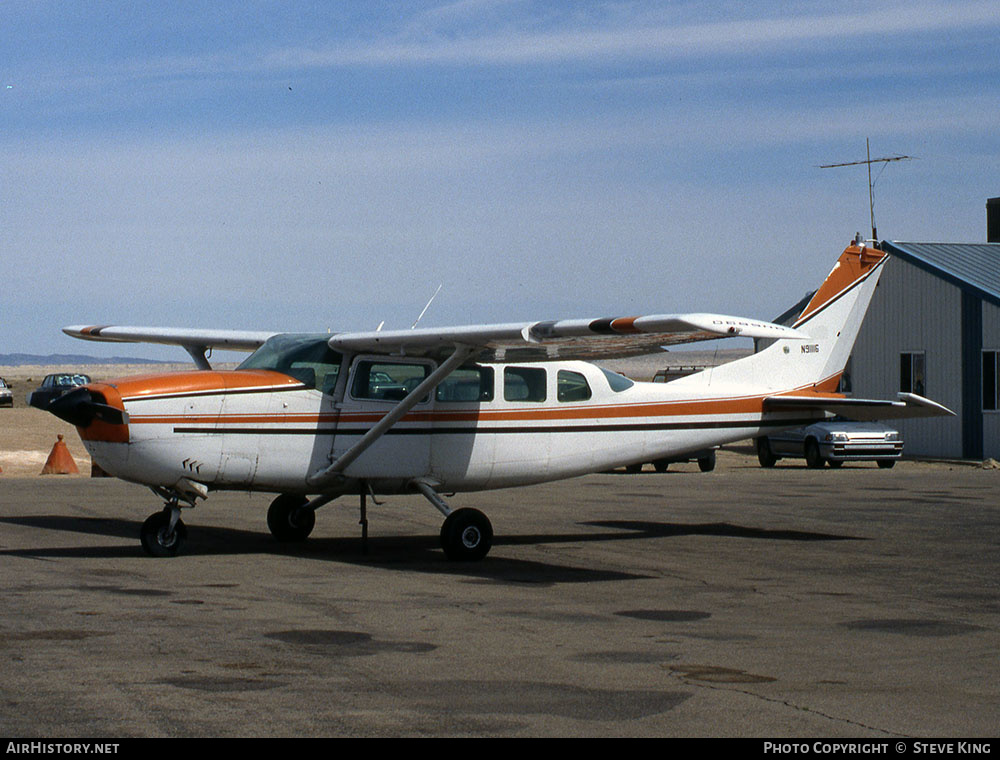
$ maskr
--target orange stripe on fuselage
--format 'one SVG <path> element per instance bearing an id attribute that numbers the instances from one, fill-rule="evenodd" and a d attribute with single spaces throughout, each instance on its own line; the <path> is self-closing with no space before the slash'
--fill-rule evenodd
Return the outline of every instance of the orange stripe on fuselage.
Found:
<path id="1" fill-rule="evenodd" d="M 633 419 L 657 417 L 741 416 L 762 414 L 764 396 L 814 394 L 819 398 L 843 398 L 835 393 L 840 377 L 840 373 L 819 383 L 775 393 L 701 399 L 651 400 L 631 403 L 593 404 L 506 408 L 447 409 L 441 407 L 428 411 L 414 410 L 402 417 L 401 423 L 567 421 Z M 255 388 L 266 394 L 273 388 L 293 388 L 301 385 L 299 381 L 277 372 L 253 370 L 229 372 L 199 371 L 131 378 L 115 381 L 104 386 L 116 396 L 117 403 L 191 394 L 223 394 L 242 389 L 252 395 Z M 148 414 L 131 413 L 130 424 L 174 424 L 179 423 L 208 425 L 283 424 L 315 425 L 341 423 L 377 423 L 392 407 L 387 403 L 385 411 L 371 409 L 333 413 L 303 412 L 240 412 L 196 415 L 158 414 L 153 410 Z"/>

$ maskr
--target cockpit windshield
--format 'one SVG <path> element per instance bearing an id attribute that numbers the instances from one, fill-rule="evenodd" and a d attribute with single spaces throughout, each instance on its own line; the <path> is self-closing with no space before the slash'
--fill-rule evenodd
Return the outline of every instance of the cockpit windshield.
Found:
<path id="1" fill-rule="evenodd" d="M 295 378 L 310 388 L 316 388 L 330 395 L 336 385 L 343 357 L 340 353 L 329 348 L 326 337 L 311 335 L 295 335 L 287 334 L 271 337 L 243 362 L 238 366 L 239 370 L 258 369 L 277 371 Z"/>

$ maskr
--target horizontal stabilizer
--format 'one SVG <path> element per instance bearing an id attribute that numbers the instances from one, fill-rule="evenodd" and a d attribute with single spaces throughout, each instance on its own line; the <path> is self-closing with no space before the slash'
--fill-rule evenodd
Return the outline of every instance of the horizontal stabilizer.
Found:
<path id="1" fill-rule="evenodd" d="M 954 416 L 954 412 L 935 402 L 912 393 L 898 393 L 898 401 L 859 399 L 812 395 L 800 396 L 779 396 L 764 398 L 764 411 L 823 411 L 850 419 L 864 421 L 943 416 Z"/>

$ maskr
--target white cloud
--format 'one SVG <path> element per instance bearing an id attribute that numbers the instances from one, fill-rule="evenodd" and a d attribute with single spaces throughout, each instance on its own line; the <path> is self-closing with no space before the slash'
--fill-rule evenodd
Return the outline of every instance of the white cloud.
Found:
<path id="1" fill-rule="evenodd" d="M 1000 21 L 994 1 L 960 3 L 882 6 L 840 13 L 769 15 L 726 21 L 668 23 L 645 16 L 643 24 L 580 23 L 573 15 L 557 28 L 537 29 L 531 24 L 508 23 L 498 32 L 455 34 L 428 31 L 416 36 L 410 27 L 405 35 L 306 47 L 290 47 L 267 54 L 262 61 L 267 68 L 289 69 L 371 65 L 497 65 L 644 59 L 673 60 L 697 56 L 779 52 L 808 43 L 833 42 L 840 46 L 856 44 L 863 56 L 863 46 L 902 35 L 945 33 L 956 30 L 996 28 Z"/>

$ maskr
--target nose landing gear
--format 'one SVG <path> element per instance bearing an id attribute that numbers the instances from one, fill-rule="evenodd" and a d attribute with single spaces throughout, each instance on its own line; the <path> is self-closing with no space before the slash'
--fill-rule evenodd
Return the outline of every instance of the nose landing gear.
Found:
<path id="1" fill-rule="evenodd" d="M 140 538 L 143 549 L 152 556 L 159 557 L 175 556 L 183 545 L 187 537 L 187 528 L 180 519 L 180 509 L 175 503 L 166 505 L 162 511 L 152 514 L 143 524 L 140 530 Z"/>
<path id="2" fill-rule="evenodd" d="M 164 508 L 147 518 L 140 529 L 140 539 L 143 549 L 153 557 L 169 557 L 177 555 L 187 538 L 187 529 L 180 517 L 180 502 L 184 500 L 190 508 L 195 505 L 197 498 L 206 498 L 208 493 L 207 487 L 202 484 L 183 478 L 172 488 L 152 486 L 153 492 L 165 499 Z"/>

